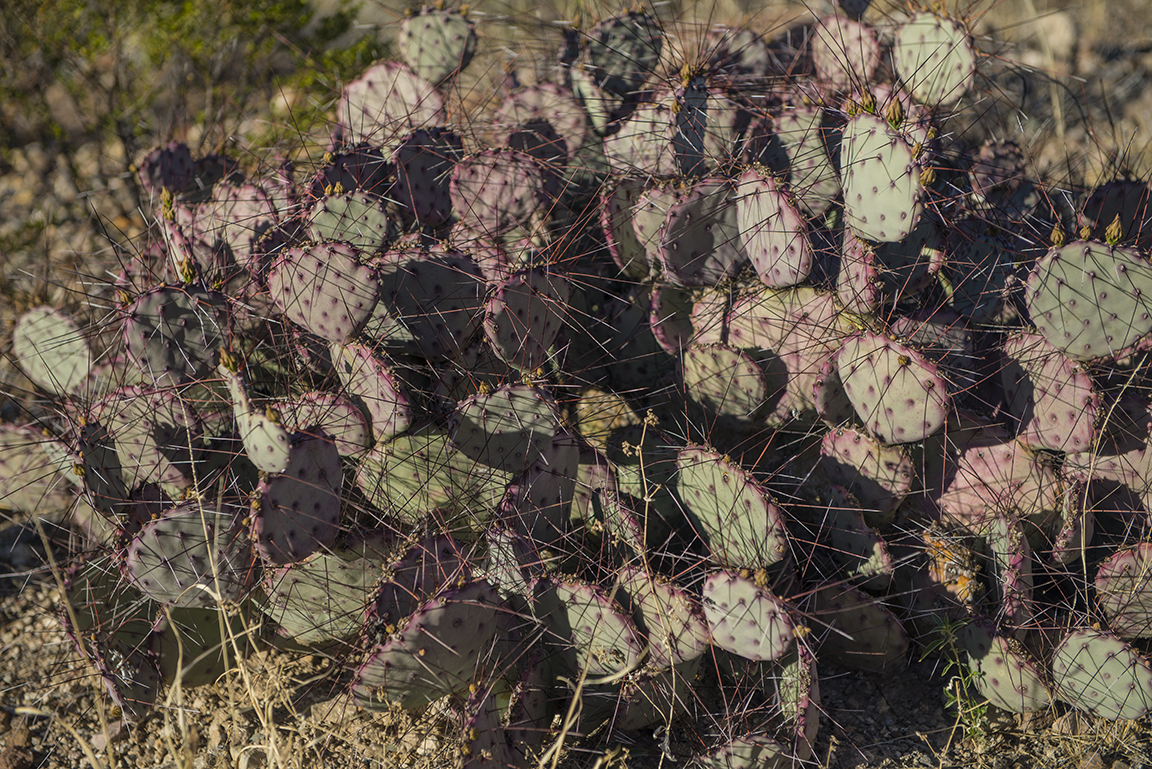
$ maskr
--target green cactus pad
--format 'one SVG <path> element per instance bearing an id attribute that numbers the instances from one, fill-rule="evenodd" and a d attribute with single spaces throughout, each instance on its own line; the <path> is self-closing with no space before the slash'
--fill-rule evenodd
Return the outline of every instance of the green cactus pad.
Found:
<path id="1" fill-rule="evenodd" d="M 959 21 L 941 17 L 931 13 L 917 13 L 897 29 L 893 50 L 893 56 L 897 72 L 916 100 L 925 105 L 946 107 L 955 103 L 971 88 L 976 68 L 975 50 L 967 31 Z"/>
<path id="2" fill-rule="evenodd" d="M 157 483 L 173 494 L 191 487 L 196 474 L 195 466 L 203 457 L 203 425 L 193 405 L 169 390 L 147 392 L 136 386 L 130 386 L 116 391 L 103 401 L 101 418 L 113 436 L 125 484 L 132 489 L 146 482 Z"/>
<path id="3" fill-rule="evenodd" d="M 177 505 L 146 525 L 131 540 L 125 554 L 125 572 L 134 585 L 155 601 L 178 607 L 216 607 L 221 600 L 235 600 L 245 592 L 252 579 L 250 545 L 239 526 L 235 510 L 217 508 L 192 501 Z"/>
<path id="4" fill-rule="evenodd" d="M 977 690 L 995 706 L 1012 713 L 1029 713 L 1050 708 L 1052 697 L 1041 666 L 1014 636 L 1002 634 L 991 621 L 977 618 L 965 626 L 960 637 L 963 648 L 967 650 L 969 668 L 976 674 L 974 678 Z"/>
<path id="5" fill-rule="evenodd" d="M 589 677 L 615 676 L 639 667 L 647 651 L 647 643 L 633 621 L 607 593 L 594 585 L 568 580 L 539 579 L 533 583 L 534 613 L 546 628 L 545 642 L 556 649 L 559 659 L 558 664 L 573 681 L 586 670 Z"/>
<path id="6" fill-rule="evenodd" d="M 460 452 L 480 463 L 510 473 L 520 473 L 539 460 L 555 438 L 559 425 L 556 407 L 543 391 L 529 385 L 507 385 L 487 394 L 479 394 L 461 403 L 454 414 L 450 431 L 453 442 Z"/>
<path id="7" fill-rule="evenodd" d="M 467 519 L 465 526 L 479 525 L 493 514 L 512 475 L 496 469 L 479 465 L 451 445 L 446 434 L 430 429 L 415 434 L 398 436 L 391 441 L 377 444 L 361 461 L 356 480 L 358 486 L 373 506 L 387 515 L 411 524 L 420 523 L 434 511 L 441 515 L 459 514 Z"/>
<path id="8" fill-rule="evenodd" d="M 841 148 L 841 177 L 844 195 L 845 222 L 861 237 L 878 242 L 902 242 L 917 225 L 924 207 L 924 189 L 912 146 L 882 118 L 867 112 L 861 112 L 850 119 L 844 130 Z"/>
<path id="9" fill-rule="evenodd" d="M 1109 620 L 1109 626 L 1119 637 L 1128 639 L 1152 637 L 1152 543 L 1142 542 L 1121 548 L 1099 566 L 1095 579 L 1097 600 Z"/>
<path id="10" fill-rule="evenodd" d="M 401 55 L 416 74 L 436 86 L 441 84 L 467 66 L 475 52 L 477 41 L 475 26 L 462 12 L 450 9 L 424 6 L 417 12 L 404 18 L 401 22 L 397 40 L 397 46 Z"/>
<path id="11" fill-rule="evenodd" d="M 225 334 L 225 296 L 194 286 L 160 286 L 144 293 L 125 309 L 124 338 L 129 357 L 141 372 L 158 382 L 181 383 L 190 379 L 203 377 L 215 367 Z"/>
<path id="12" fill-rule="evenodd" d="M 1076 361 L 1093 361 L 1119 357 L 1152 334 L 1152 265 L 1134 249 L 1109 246 L 1103 243 L 1080 241 L 1050 250 L 1037 264 L 1028 279 L 1026 297 L 1029 313 L 1038 330 L 1052 346 Z"/>
<path id="13" fill-rule="evenodd" d="M 709 631 L 697 602 L 687 591 L 641 568 L 629 566 L 617 573 L 617 583 L 630 601 L 640 629 L 649 638 L 650 648 L 647 663 L 660 668 L 665 668 L 698 659 L 705 654 L 709 643 Z"/>
<path id="14" fill-rule="evenodd" d="M 828 209 L 842 188 L 825 144 L 823 127 L 824 111 L 817 107 L 799 107 L 783 110 L 776 121 L 775 131 L 771 136 L 775 141 L 767 142 L 767 156 L 762 153 L 752 158 L 778 173 L 787 174 L 788 189 L 797 203 L 811 216 L 819 215 Z M 755 140 L 749 146 L 756 146 Z"/>
<path id="15" fill-rule="evenodd" d="M 477 667 L 489 652 L 496 638 L 498 595 L 489 584 L 481 580 L 445 591 L 423 603 L 398 633 L 372 649 L 356 674 L 351 691 L 353 700 L 358 706 L 373 710 L 387 710 L 393 703 L 411 711 L 445 695 L 466 690 L 475 677 Z"/>
<path id="16" fill-rule="evenodd" d="M 255 408 L 251 402 L 245 380 L 239 373 L 222 364 L 218 369 L 228 388 L 239 433 L 248 458 L 259 471 L 270 473 L 280 473 L 286 469 L 290 460 L 290 434 L 275 416 Z"/>
<path id="17" fill-rule="evenodd" d="M 935 365 L 931 363 L 918 351 L 873 332 L 863 332 L 847 339 L 838 356 L 838 369 L 843 386 L 857 414 L 872 435 L 886 444 L 908 443 L 919 441 L 939 431 L 944 425 L 952 401 L 946 382 Z"/>
<path id="18" fill-rule="evenodd" d="M 302 562 L 283 566 L 266 575 L 267 615 L 277 626 L 279 634 L 299 644 L 314 645 L 350 639 L 362 630 L 366 602 L 381 574 L 382 558 L 373 554 L 342 549 L 329 553 L 317 553 Z"/>
<path id="19" fill-rule="evenodd" d="M 368 253 L 385 248 L 391 237 L 392 224 L 385 209 L 385 201 L 375 194 L 359 190 L 317 199 L 308 217 L 310 234 L 318 241 L 343 241 L 357 249 Z"/>
<path id="20" fill-rule="evenodd" d="M 31 381 L 51 394 L 64 395 L 74 390 L 88 375 L 93 364 L 93 357 L 87 341 L 76 322 L 64 312 L 50 307 L 42 306 L 27 311 L 20 316 L 13 331 L 12 353 L 17 363 Z"/>
<path id="21" fill-rule="evenodd" d="M 872 27 L 840 15 L 833 15 L 824 18 L 815 25 L 812 35 L 812 55 L 817 77 L 833 90 L 849 90 L 869 84 L 880 63 L 881 56 L 880 44 Z"/>
<path id="22" fill-rule="evenodd" d="M 765 491 L 740 468 L 719 454 L 700 447 L 688 447 L 680 451 L 677 458 L 676 492 L 696 533 L 707 545 L 715 563 L 738 568 L 747 567 L 752 568 L 768 566 L 782 559 L 788 549 L 787 536 L 782 524 L 782 512 Z"/>
<path id="23" fill-rule="evenodd" d="M 828 432 L 821 441 L 822 465 L 832 481 L 848 488 L 861 502 L 865 518 L 871 526 L 882 526 L 890 521 L 898 506 L 910 492 L 916 479 L 915 467 L 907 451 L 897 446 L 884 446 L 867 434 L 853 428 L 841 427 Z"/>
<path id="24" fill-rule="evenodd" d="M 708 624 L 714 646 L 753 661 L 769 661 L 778 659 L 788 652 L 794 642 L 795 625 L 785 604 L 768 590 L 734 572 L 722 571 L 711 574 L 704 583 L 702 601 L 704 616 Z"/>
<path id="25" fill-rule="evenodd" d="M 0 422 L 0 507 L 13 511 L 32 512 L 39 510 L 67 509 L 71 499 L 69 482 L 61 473 L 71 474 L 73 480 L 78 480 L 73 473 L 73 463 L 66 455 L 60 458 L 69 462 L 66 467 L 57 459 L 46 453 L 44 445 L 49 439 L 34 430 Z"/>
<path id="26" fill-rule="evenodd" d="M 705 346 L 690 346 L 682 352 L 681 373 L 686 393 L 689 399 L 713 419 L 718 418 L 742 422 L 753 428 L 756 419 L 766 407 L 771 407 L 786 385 L 786 373 L 777 370 L 783 366 L 772 367 L 774 355 L 761 355 L 768 359 L 762 364 L 749 352 L 718 344 Z"/>
<path id="27" fill-rule="evenodd" d="M 156 606 L 129 582 L 122 579 L 119 566 L 110 555 L 102 555 L 72 570 L 65 585 L 66 599 L 72 610 L 59 612 L 65 631 L 81 654 L 92 662 L 112 700 L 131 722 L 142 718 L 157 701 L 162 681 L 152 635 Z"/>
<path id="28" fill-rule="evenodd" d="M 333 544 L 340 530 L 342 472 L 339 454 L 333 442 L 326 438 L 301 437 L 292 443 L 288 465 L 283 472 L 271 475 L 261 482 L 258 499 L 253 502 L 251 517 L 253 538 L 256 549 L 267 562 L 277 565 L 296 562 Z"/>
<path id="29" fill-rule="evenodd" d="M 1079 708 L 1100 717 L 1112 720 L 1143 718 L 1152 708 L 1152 667 L 1144 657 L 1121 639 L 1105 631 L 1079 627 L 1068 633 L 1055 649 L 1052 662 L 1053 677 L 1059 697 Z"/>
<path id="30" fill-rule="evenodd" d="M 816 645 L 817 654 L 822 659 L 828 658 L 853 669 L 888 675 L 905 668 L 911 640 L 898 619 L 880 600 L 850 586 L 834 583 L 816 590 L 811 627 L 819 639 Z"/>
<path id="31" fill-rule="evenodd" d="M 795 765 L 795 758 L 785 746 L 776 740 L 764 735 L 748 735 L 735 738 L 704 755 L 693 758 L 687 765 L 688 769 L 786 769 Z"/>

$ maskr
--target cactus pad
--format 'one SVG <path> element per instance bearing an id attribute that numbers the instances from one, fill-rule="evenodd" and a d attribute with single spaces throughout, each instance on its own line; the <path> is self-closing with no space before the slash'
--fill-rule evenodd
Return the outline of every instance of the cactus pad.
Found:
<path id="1" fill-rule="evenodd" d="M 27 377 L 50 394 L 63 395 L 72 391 L 87 377 L 94 361 L 87 341 L 72 318 L 60 310 L 43 306 L 31 309 L 21 315 L 13 332 L 13 355 Z"/>
<path id="2" fill-rule="evenodd" d="M 784 603 L 766 589 L 734 572 L 721 571 L 711 574 L 704 583 L 702 600 L 705 618 L 711 631 L 713 645 L 749 660 L 768 661 L 779 659 L 793 647 L 795 626 Z"/>
<path id="3" fill-rule="evenodd" d="M 489 584 L 481 580 L 445 591 L 423 603 L 399 632 L 371 650 L 356 674 L 352 687 L 352 699 L 358 706 L 370 709 L 387 709 L 392 702 L 406 709 L 417 708 L 445 695 L 465 690 L 475 677 L 478 661 L 484 659 L 496 637 L 498 596 Z"/>
<path id="4" fill-rule="evenodd" d="M 329 439 L 303 437 L 291 446 L 289 463 L 283 472 L 270 476 L 260 483 L 260 495 L 253 503 L 251 516 L 254 543 L 261 556 L 271 564 L 293 563 L 333 544 L 340 529 L 342 471 L 339 454 L 334 444 Z"/>
<path id="5" fill-rule="evenodd" d="M 373 271 L 359 262 L 357 249 L 350 245 L 339 243 L 327 243 L 308 248 L 289 249 L 273 266 L 269 275 L 269 290 L 277 304 L 289 318 L 323 339 L 337 344 L 346 342 L 366 323 L 372 312 L 380 289 Z"/>
<path id="6" fill-rule="evenodd" d="M 720 455 L 702 448 L 688 447 L 680 451 L 676 461 L 679 473 L 676 479 L 676 491 L 696 533 L 710 549 L 714 562 L 734 567 L 759 567 L 771 565 L 783 558 L 787 550 L 787 539 L 782 523 L 782 513 L 766 492 L 741 469 Z"/>
<path id="7" fill-rule="evenodd" d="M 920 352 L 873 332 L 864 332 L 847 339 L 838 356 L 839 373 L 844 388 L 856 412 L 871 434 L 884 443 L 892 444 L 919 441 L 934 434 L 944 426 L 951 400 L 946 382 L 935 365 L 929 362 Z"/>
<path id="8" fill-rule="evenodd" d="M 235 510 L 207 506 L 193 501 L 180 504 L 144 526 L 133 538 L 127 547 L 124 567 L 128 577 L 139 589 L 155 601 L 178 607 L 215 607 L 221 601 L 237 599 L 251 582 L 250 545 L 239 525 Z"/>
<path id="9" fill-rule="evenodd" d="M 1152 265 L 1134 249 L 1114 247 L 1101 243 L 1080 241 L 1054 248 L 1038 262 L 1028 280 L 1026 298 L 1029 312 L 1039 331 L 1049 343 L 1073 360 L 1089 361 L 1118 357 L 1152 333 Z"/>

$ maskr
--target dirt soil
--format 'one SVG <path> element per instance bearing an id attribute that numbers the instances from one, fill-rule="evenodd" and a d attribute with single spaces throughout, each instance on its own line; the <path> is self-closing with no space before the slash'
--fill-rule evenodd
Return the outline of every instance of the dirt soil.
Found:
<path id="1" fill-rule="evenodd" d="M 252 656 L 215 686 L 168 692 L 166 703 L 139 724 L 125 725 L 60 627 L 58 575 L 47 564 L 63 556 L 69 536 L 66 510 L 39 512 L 49 548 L 28 516 L 8 516 L 0 534 L 0 769 L 59 769 L 95 765 L 105 767 L 442 767 L 455 765 L 454 716 L 435 707 L 420 715 L 366 713 L 351 705 L 346 694 L 347 674 L 338 662 L 319 654 L 268 652 Z M 1152 10 L 1141 0 L 1075 3 L 1006 0 L 1000 4 L 964 5 L 964 16 L 977 19 L 976 34 L 993 56 L 1018 62 L 1007 69 L 1028 85 L 1023 92 L 1002 72 L 981 82 L 988 99 L 1013 98 L 1018 140 L 1027 147 L 1037 169 L 1052 178 L 1090 182 L 1124 168 L 1146 179 L 1152 135 Z M 944 696 L 950 683 L 939 660 L 918 661 L 915 649 L 904 671 L 879 677 L 820 665 L 822 722 L 813 762 L 826 769 L 944 767 L 1131 769 L 1152 765 L 1152 722 L 1102 722 L 1060 707 L 1026 718 L 989 709 L 982 734 L 966 734 L 965 722 Z M 0 164 L 0 200 L 4 305 L 0 330 L 8 330 L 17 311 L 34 299 L 54 301 L 87 289 L 66 277 L 41 286 L 47 275 L 91 275 L 93 259 L 116 266 L 116 248 L 130 248 L 145 224 L 126 181 L 131 160 L 121 143 L 81 126 L 57 139 L 13 144 Z M 564 766 L 672 767 L 682 763 L 683 726 L 674 735 L 656 734 L 574 746 Z M 5 362 L 2 416 L 11 418 L 27 406 L 28 384 Z M 70 104 L 46 83 L 47 103 L 67 117 Z M 382 5 L 364 10 L 367 17 L 393 18 Z M 250 116 L 249 127 L 276 116 L 270 112 Z M 173 137 L 156 135 L 140 140 L 144 147 Z M 20 241 L 30 222 L 36 223 L 34 238 Z"/>

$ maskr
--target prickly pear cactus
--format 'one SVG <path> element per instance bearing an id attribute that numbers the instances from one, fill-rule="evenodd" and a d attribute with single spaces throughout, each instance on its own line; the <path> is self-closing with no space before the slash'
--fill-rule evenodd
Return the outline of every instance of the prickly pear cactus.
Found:
<path id="1" fill-rule="evenodd" d="M 950 652 L 996 707 L 1031 713 L 1059 702 L 1110 719 L 1142 717 L 1152 702 L 1152 669 L 1140 650 L 1149 632 L 1148 557 L 1152 422 L 1144 386 L 1152 320 L 1146 183 L 1128 180 L 1069 190 L 1035 174 L 1030 142 L 1009 142 L 984 89 L 975 103 L 978 56 L 966 20 L 921 9 L 877 24 L 862 2 L 844 2 L 801 35 L 664 25 L 670 6 L 559 25 L 559 52 L 493 66 L 499 25 L 539 26 L 435 3 L 396 24 L 396 61 L 374 61 L 333 95 L 328 132 L 272 168 L 167 144 L 139 159 L 145 244 L 112 270 L 116 285 L 92 285 L 83 322 L 49 306 L 43 290 L 14 325 L 11 357 L 35 392 L 9 399 L 0 433 L 0 502 L 16 516 L 66 510 L 75 530 L 68 631 L 130 719 L 162 700 L 165 686 L 210 683 L 250 647 L 306 648 L 345 668 L 353 703 L 371 709 L 428 709 L 460 727 L 459 766 L 550 764 L 568 739 L 591 751 L 602 737 L 633 745 L 635 731 L 707 723 L 707 733 L 686 733 L 696 767 L 790 766 L 811 760 L 818 725 L 820 665 L 893 675 L 931 627 L 957 627 Z"/>

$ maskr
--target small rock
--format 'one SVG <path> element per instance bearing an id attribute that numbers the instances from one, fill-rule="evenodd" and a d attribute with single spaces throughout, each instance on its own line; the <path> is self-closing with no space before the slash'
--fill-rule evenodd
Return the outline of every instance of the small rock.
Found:
<path id="1" fill-rule="evenodd" d="M 1077 27 L 1071 13 L 1067 11 L 1059 11 L 1041 14 L 1034 19 L 1033 24 L 1038 36 L 1047 38 L 1047 42 L 1054 58 L 1058 61 L 1069 62 L 1077 50 Z"/>
<path id="2" fill-rule="evenodd" d="M 56 171 L 51 176 L 51 187 L 52 193 L 58 200 L 63 201 L 72 200 L 79 192 L 71 177 L 70 173 L 66 170 L 68 166 L 58 166 Z"/>
<path id="3" fill-rule="evenodd" d="M 1055 733 L 1066 736 L 1077 736 L 1083 733 L 1086 729 L 1086 725 L 1077 711 L 1070 711 L 1055 720 L 1052 725 L 1052 729 Z"/>
<path id="4" fill-rule="evenodd" d="M 101 174 L 101 147 L 94 142 L 87 142 L 78 147 L 73 154 L 73 162 L 78 176 L 85 185 L 94 185 L 95 181 Z"/>
<path id="5" fill-rule="evenodd" d="M 263 769 L 268 763 L 267 754 L 264 748 L 259 746 L 248 746 L 241 751 L 237 764 L 237 769 Z"/>
<path id="6" fill-rule="evenodd" d="M 9 747 L 24 748 L 31 747 L 32 743 L 30 730 L 26 719 L 22 718 L 14 724 L 7 736 L 6 745 Z"/>
<path id="7" fill-rule="evenodd" d="M 27 747 L 17 747 L 9 745 L 0 751 L 0 769 L 29 769 L 32 767 L 34 758 L 32 750 Z"/>
<path id="8" fill-rule="evenodd" d="M 1131 769 L 1131 766 L 1127 763 L 1123 761 L 1118 759 L 1112 763 L 1110 769 Z"/>
<path id="9" fill-rule="evenodd" d="M 90 743 L 92 748 L 99 752 L 105 750 L 110 742 L 118 742 L 124 739 L 128 732 L 127 726 L 122 719 L 118 719 L 107 724 L 107 732 L 101 732 L 92 736 Z"/>
<path id="10" fill-rule="evenodd" d="M 1080 761 L 1079 769 L 1106 769 L 1103 760 L 1098 752 L 1092 752 Z"/>
<path id="11" fill-rule="evenodd" d="M 68 134 L 78 134 L 83 132 L 87 127 L 81 117 L 81 108 L 60 82 L 53 82 L 45 90 L 43 95 L 49 111 L 54 121 Z"/>

